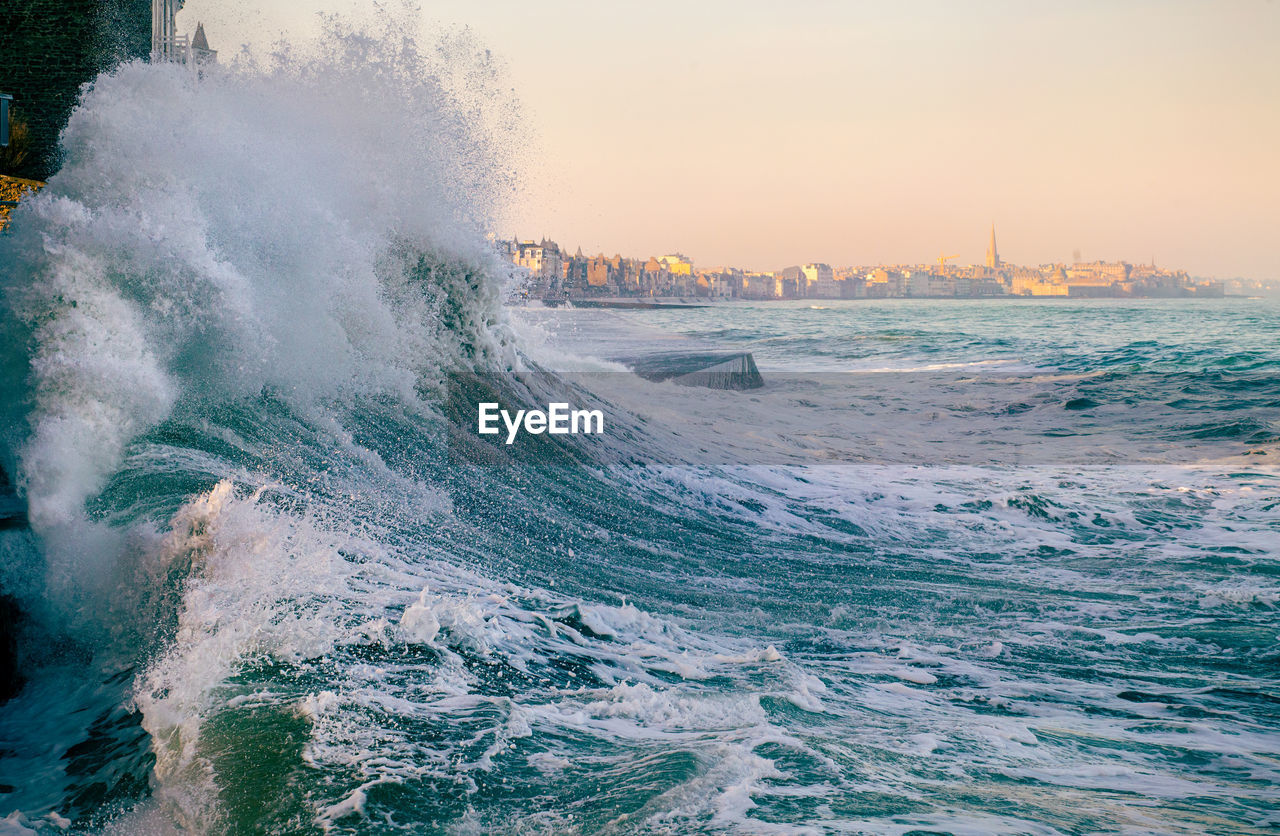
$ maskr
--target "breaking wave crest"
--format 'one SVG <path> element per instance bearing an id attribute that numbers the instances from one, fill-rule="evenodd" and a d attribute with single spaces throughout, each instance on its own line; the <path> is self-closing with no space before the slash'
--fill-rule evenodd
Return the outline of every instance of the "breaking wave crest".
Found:
<path id="1" fill-rule="evenodd" d="M 6 540 L 5 589 L 22 602 L 25 691 L 3 709 L 17 749 L 43 754 L 0 760 L 14 828 L 221 832 L 522 827 L 572 830 L 576 806 L 609 809 L 611 791 L 631 814 L 674 822 L 736 816 L 750 804 L 745 788 L 776 770 L 753 748 L 789 740 L 760 707 L 771 694 L 812 710 L 822 683 L 784 662 L 774 647 L 687 631 L 624 600 L 599 604 L 601 566 L 577 576 L 570 541 L 617 513 L 615 490 L 590 471 L 515 473 L 458 468 L 445 453 L 454 419 L 444 406 L 450 374 L 526 369 L 499 303 L 509 277 L 485 237 L 503 191 L 512 139 L 494 108 L 493 68 L 464 41 L 450 40 L 430 58 L 394 29 L 358 32 L 332 20 L 324 43 L 192 77 L 177 67 L 126 64 L 87 88 L 63 137 L 66 164 L 42 192 L 22 205 L 4 249 L 5 461 L 27 503 L 30 530 Z M 593 796 L 541 815 L 509 788 L 523 774 L 529 787 L 576 785 L 583 745 L 612 763 Z M 652 776 L 627 769 L 632 749 L 684 742 Z M 760 694 L 697 686 L 726 674 L 759 680 Z M 510 762 L 534 723 L 549 736 Z"/>

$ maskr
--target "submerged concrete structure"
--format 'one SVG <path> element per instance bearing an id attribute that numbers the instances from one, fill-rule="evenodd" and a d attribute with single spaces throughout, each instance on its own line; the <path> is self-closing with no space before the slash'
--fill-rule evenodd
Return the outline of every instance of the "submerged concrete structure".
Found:
<path id="1" fill-rule="evenodd" d="M 745 390 L 763 387 L 764 382 L 751 353 L 711 352 L 670 352 L 647 355 L 639 358 L 619 360 L 638 376 L 651 381 L 670 381 L 679 385 L 694 386 L 724 390 Z"/>

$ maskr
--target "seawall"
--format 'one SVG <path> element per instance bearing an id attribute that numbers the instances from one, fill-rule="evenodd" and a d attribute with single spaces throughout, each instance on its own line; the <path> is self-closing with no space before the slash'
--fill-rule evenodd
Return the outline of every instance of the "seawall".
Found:
<path id="1" fill-rule="evenodd" d="M 28 132 L 28 157 L 22 164 L 3 173 L 44 180 L 58 168 L 57 140 L 78 98 L 81 87 L 122 60 L 145 57 L 150 52 L 150 0 L 4 0 L 0 5 L 0 92 L 14 95 L 12 118 L 25 124 Z"/>

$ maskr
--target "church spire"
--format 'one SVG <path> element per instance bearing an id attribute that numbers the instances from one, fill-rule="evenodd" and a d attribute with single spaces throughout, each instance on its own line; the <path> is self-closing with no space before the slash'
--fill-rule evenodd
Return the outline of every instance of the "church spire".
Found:
<path id="1" fill-rule="evenodd" d="M 995 229 L 994 222 L 991 227 L 990 238 L 986 256 L 986 266 L 989 268 L 996 268 L 1001 266 L 1001 263 L 997 248 Z"/>

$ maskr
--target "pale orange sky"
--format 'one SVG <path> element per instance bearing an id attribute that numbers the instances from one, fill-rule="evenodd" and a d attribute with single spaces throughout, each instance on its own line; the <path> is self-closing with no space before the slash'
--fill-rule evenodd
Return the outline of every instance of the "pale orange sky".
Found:
<path id="1" fill-rule="evenodd" d="M 1280 278 L 1280 6 L 1272 0 L 1004 2 L 807 0 L 701 0 L 595 3 L 566 0 L 436 0 L 423 7 L 425 21 L 469 28 L 504 61 L 534 141 L 521 159 L 525 186 L 498 233 L 552 237 L 569 248 L 644 256 L 679 250 L 705 266 L 729 264 L 765 270 L 815 260 L 839 265 L 933 261 L 942 252 L 980 263 L 991 221 L 997 225 L 1002 257 L 1017 263 L 1103 259 L 1150 260 L 1203 275 Z M 361 0 L 279 0 L 266 10 L 224 0 L 188 0 L 179 28 L 204 20 L 212 45 L 230 55 L 241 42 L 263 43 L 286 31 L 300 38 L 313 31 L 316 11 L 361 9 Z"/>

